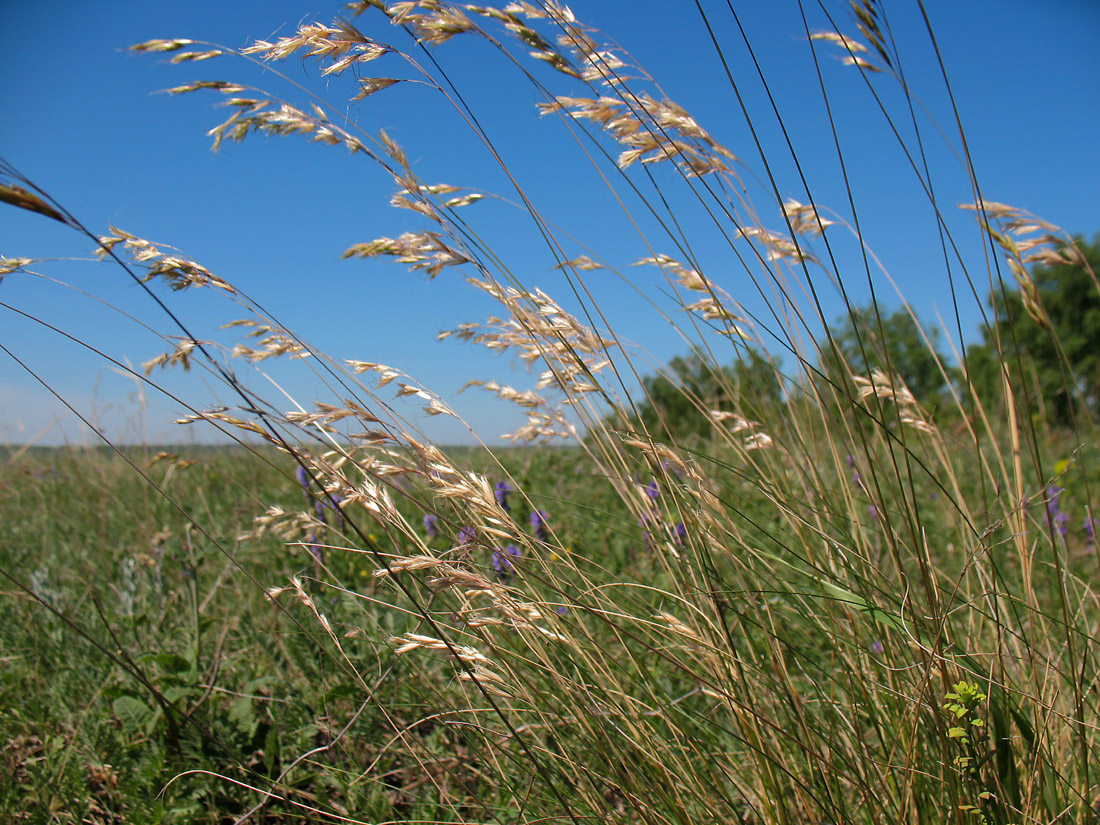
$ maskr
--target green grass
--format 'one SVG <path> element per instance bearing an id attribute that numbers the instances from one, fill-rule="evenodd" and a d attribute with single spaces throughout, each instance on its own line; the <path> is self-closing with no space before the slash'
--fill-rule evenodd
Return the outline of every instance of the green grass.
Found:
<path id="1" fill-rule="evenodd" d="M 390 393 L 418 398 L 431 414 L 452 415 L 444 400 L 386 366 L 316 357 L 292 362 L 323 374 L 335 394 L 290 416 L 269 412 L 204 346 L 173 346 L 158 365 L 202 368 L 243 403 L 196 416 L 264 446 L 198 450 L 154 462 L 158 450 L 11 452 L 0 476 L 3 668 L 1 813 L 38 821 L 389 821 L 683 825 L 721 820 L 767 825 L 1089 823 L 1097 817 L 1097 551 L 1085 528 L 1097 482 L 1095 421 L 1059 430 L 1034 408 L 1010 341 L 994 341 L 1005 379 L 980 388 L 965 372 L 937 399 L 912 398 L 865 320 L 854 339 L 872 376 L 814 328 L 815 307 L 799 302 L 812 265 L 840 284 L 863 277 L 802 254 L 825 230 L 805 208 L 784 211 L 785 241 L 755 221 L 779 208 L 778 193 L 757 191 L 768 210 L 737 204 L 726 152 L 668 104 L 607 77 L 615 68 L 563 18 L 523 22 L 521 12 L 469 13 L 520 38 L 511 57 L 522 67 L 531 47 L 577 82 L 568 60 L 606 72 L 589 86 L 617 103 L 563 103 L 575 128 L 591 120 L 594 144 L 628 152 L 593 161 L 639 214 L 685 204 L 665 197 L 675 188 L 729 218 L 721 232 L 746 269 L 801 309 L 769 332 L 788 347 L 783 363 L 762 354 L 762 335 L 719 287 L 696 271 L 689 245 L 652 227 L 652 246 L 679 246 L 686 263 L 660 258 L 671 296 L 653 296 L 657 318 L 678 318 L 716 392 L 678 385 L 660 416 L 645 415 L 655 400 L 622 379 L 640 366 L 581 318 L 606 318 L 588 296 L 585 261 L 562 261 L 563 238 L 529 206 L 581 307 L 576 315 L 525 284 L 484 243 L 457 203 L 425 187 L 394 140 L 343 132 L 317 115 L 238 99 L 219 137 L 304 133 L 352 147 L 386 168 L 433 233 L 357 246 L 351 255 L 394 255 L 417 270 L 459 266 L 498 306 L 495 318 L 455 334 L 545 369 L 541 397 L 494 390 L 521 405 L 538 430 L 585 428 L 568 449 L 446 450 L 426 442 L 392 407 Z M 246 315 L 244 362 L 305 353 L 306 345 L 249 298 L 195 264 L 118 233 L 98 242 L 114 264 L 180 291 L 196 283 L 220 289 Z M 1025 216 L 992 206 L 982 228 L 1026 289 Z M 489 32 L 431 3 L 412 19 L 387 10 L 424 43 Z M 371 40 L 347 23 L 307 33 L 322 64 L 351 49 L 378 58 Z M 2 199 L 78 228 L 26 179 Z M 638 133 L 647 137 L 676 182 L 662 184 L 630 162 Z M 878 27 L 878 6 L 856 4 L 872 54 L 899 59 Z M 741 381 L 725 362 L 749 357 L 777 381 Z M 549 513 L 545 537 L 529 523 L 535 510 Z M 506 508 L 493 494 L 498 481 L 514 488 Z M 144 51 L 179 51 L 184 44 L 154 41 Z M 634 121 L 600 119 L 603 105 Z"/>
<path id="2" fill-rule="evenodd" d="M 261 501 L 298 509 L 303 494 L 284 460 L 267 451 L 194 449 L 190 466 L 167 479 L 171 502 L 106 450 L 33 449 L 3 469 L 5 599 L 0 601 L 5 662 L 0 727 L 6 782 L 0 812 L 37 821 L 222 821 L 251 807 L 259 797 L 244 786 L 266 788 L 300 755 L 325 746 L 277 782 L 278 794 L 367 821 L 416 819 L 476 821 L 555 801 L 536 797 L 538 773 L 480 710 L 477 723 L 498 733 L 471 733 L 455 709 L 470 698 L 448 666 L 393 653 L 385 638 L 424 629 L 422 619 L 391 609 L 407 603 L 376 581 L 369 557 L 330 551 L 319 581 L 307 551 L 268 539 L 237 543 Z M 947 730 L 936 711 L 941 685 L 913 666 L 914 648 L 876 523 L 863 501 L 852 505 L 863 516 L 835 527 L 867 559 L 845 559 L 852 571 L 871 566 L 885 581 L 865 582 L 858 596 L 882 607 L 882 615 L 854 608 L 839 589 L 849 585 L 837 556 L 790 545 L 774 506 L 795 504 L 730 471 L 715 495 L 725 501 L 740 543 L 757 558 L 716 557 L 712 549 L 683 547 L 674 561 L 616 499 L 610 481 L 585 471 L 580 450 L 537 448 L 485 454 L 459 450 L 464 465 L 513 479 L 512 507 L 521 525 L 533 505 L 548 511 L 562 560 L 521 558 L 519 587 L 548 603 L 568 606 L 548 626 L 571 637 L 569 650 L 530 649 L 530 641 L 507 633 L 493 637 L 494 657 L 516 656 L 530 664 L 525 707 L 513 709 L 542 758 L 588 752 L 621 754 L 633 731 L 660 743 L 660 766 L 620 758 L 598 776 L 566 764 L 549 781 L 590 783 L 587 803 L 600 798 L 613 811 L 650 782 L 657 804 L 703 815 L 669 780 L 673 765 L 689 766 L 712 800 L 734 800 L 753 757 L 767 781 L 792 785 L 810 800 L 848 793 L 855 772 L 866 793 L 898 792 L 820 754 L 834 775 L 798 776 L 786 768 L 806 759 L 805 749 L 834 738 L 863 753 L 888 752 L 907 739 L 935 762 L 952 763 L 952 741 L 928 737 L 925 728 Z M 924 500 L 930 562 L 941 582 L 942 613 L 983 612 L 969 581 L 974 563 L 949 543 L 954 528 L 933 484 L 919 484 L 912 494 Z M 989 677 L 982 645 L 1006 644 L 966 613 L 965 621 L 952 623 L 951 656 L 960 672 Z M 1026 730 L 1051 730 L 1029 703 L 1001 692 L 978 710 L 1022 749 Z M 722 663 L 712 635 L 703 646 L 660 625 L 662 611 L 691 623 L 695 634 L 719 629 L 693 623 L 691 611 L 712 604 L 732 655 Z M 309 607 L 283 598 L 280 610 L 264 593 L 297 575 L 310 577 L 303 586 L 340 641 L 327 638 Z M 1066 538 L 1068 574 L 1084 582 L 1096 569 L 1082 533 Z M 554 706 L 589 705 L 591 719 L 547 722 Z M 851 480 L 835 477 L 817 488 L 822 510 Z M 1052 611 L 1059 598 L 1047 569 L 1035 598 Z M 266 806 L 267 822 L 306 815 L 285 802 Z M 945 796 L 944 778 L 914 781 L 912 791 Z M 1010 562 L 996 567 L 1005 587 L 1019 589 L 1019 573 Z M 487 549 L 472 550 L 471 568 L 492 571 Z M 451 609 L 426 597 L 430 615 L 449 624 Z M 712 694 L 731 691 L 734 711 L 721 712 Z M 1007 609 L 1025 610 L 1026 593 L 1008 592 Z M 454 544 L 442 533 L 427 543 L 441 551 Z M 899 559 L 915 581 L 920 573 L 916 559 Z M 668 474 L 660 497 L 674 496 L 675 474 Z M 139 468 L 157 451 L 130 452 Z M 1030 655 L 1058 654 L 1031 640 Z M 748 816 L 750 810 L 730 804 L 729 815 Z M 926 696 L 924 711 L 912 703 L 921 690 Z M 161 483 L 164 463 L 148 471 Z M 652 478 L 639 471 L 639 489 Z"/>

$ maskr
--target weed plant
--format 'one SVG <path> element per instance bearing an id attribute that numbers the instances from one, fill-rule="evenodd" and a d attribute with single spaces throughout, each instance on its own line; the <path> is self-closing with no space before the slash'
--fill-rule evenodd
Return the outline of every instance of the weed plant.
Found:
<path id="1" fill-rule="evenodd" d="M 491 318 L 444 333 L 519 359 L 537 376 L 527 390 L 481 378 L 473 383 L 522 409 L 527 421 L 511 435 L 519 445 L 566 439 L 571 447 L 448 450 L 427 440 L 392 398 L 413 398 L 428 416 L 456 416 L 451 403 L 392 365 L 328 357 L 202 264 L 115 227 L 97 235 L 6 164 L 2 199 L 84 232 L 103 258 L 144 286 L 164 320 L 168 350 L 145 365 L 150 388 L 163 368 L 202 369 L 238 399 L 231 407 L 194 406 L 188 416 L 241 439 L 234 451 L 196 455 L 27 452 L 7 462 L 3 483 L 5 547 L 3 811 L 43 821 L 402 821 L 524 823 L 983 823 L 1088 823 L 1098 819 L 1097 561 L 1091 528 L 1094 422 L 1055 432 L 1029 406 L 1011 340 L 998 341 L 1004 385 L 981 393 L 964 370 L 934 407 L 911 393 L 873 337 L 861 342 L 871 375 L 852 371 L 826 333 L 816 290 L 872 281 L 873 255 L 852 269 L 833 251 L 844 232 L 870 250 L 857 221 L 813 205 L 812 192 L 780 192 L 770 170 L 789 148 L 758 146 L 761 165 L 752 169 L 673 101 L 627 56 L 551 0 L 488 7 L 361 0 L 343 18 L 240 50 L 182 40 L 150 40 L 134 49 L 181 63 L 305 60 L 325 94 L 287 85 L 287 99 L 227 80 L 190 83 L 172 92 L 221 95 L 229 115 L 211 131 L 215 146 L 259 134 L 315 141 L 380 165 L 397 186 L 392 205 L 411 212 L 409 231 L 349 247 L 346 258 L 389 257 L 428 277 L 461 275 L 498 305 Z M 425 182 L 393 137 L 360 133 L 338 113 L 418 83 L 462 116 L 487 153 L 495 144 L 435 58 L 456 41 L 476 39 L 532 84 L 549 133 L 572 137 L 640 230 L 639 260 L 664 272 L 667 290 L 650 298 L 656 320 L 676 325 L 723 391 L 718 402 L 683 387 L 680 415 L 707 427 L 644 426 L 636 377 L 649 369 L 616 333 L 616 307 L 594 298 L 593 278 L 610 266 L 550 224 L 516 178 L 513 199 L 570 293 L 561 300 L 539 289 L 478 230 L 477 193 Z M 904 169 L 923 183 L 955 296 L 1018 280 L 1032 318 L 1044 318 L 1026 267 L 1075 252 L 1058 230 L 1018 209 L 987 200 L 961 152 L 986 255 L 970 261 L 925 166 Z M 897 112 L 877 96 L 873 116 L 916 125 L 918 105 L 888 23 L 888 4 L 858 0 L 822 29 L 793 20 L 824 71 L 829 54 L 842 58 L 846 81 L 901 90 Z M 332 393 L 286 414 L 231 368 L 280 357 L 316 372 Z M 242 342 L 225 352 L 176 321 L 170 307 L 201 286 L 239 305 Z M 694 255 L 693 231 L 718 234 L 741 280 L 771 297 L 771 315 L 751 317 Z M 709 36 L 733 10 L 698 7 L 703 44 L 723 58 L 756 45 Z M 751 357 L 770 365 L 782 393 L 733 379 L 727 364 Z M 921 157 L 927 126 L 895 133 L 910 158 Z M 6 277 L 33 276 L 34 261 L 4 259 Z"/>

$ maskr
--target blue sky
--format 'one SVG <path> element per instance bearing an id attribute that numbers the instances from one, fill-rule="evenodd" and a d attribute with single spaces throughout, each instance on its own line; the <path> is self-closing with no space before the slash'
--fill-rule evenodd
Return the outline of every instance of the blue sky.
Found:
<path id="1" fill-rule="evenodd" d="M 367 160 L 298 139 L 252 138 L 213 155 L 206 132 L 226 115 L 212 92 L 175 97 L 157 91 L 204 78 L 260 85 L 301 104 L 303 96 L 283 80 L 234 57 L 174 66 L 162 56 L 132 54 L 125 47 L 152 38 L 183 37 L 235 47 L 292 33 L 304 21 L 332 22 L 341 3 L 237 0 L 231 3 L 57 2 L 0 4 L 0 24 L 9 35 L 0 56 L 0 154 L 98 234 L 111 225 L 178 249 L 247 292 L 289 328 L 332 356 L 388 363 L 445 397 L 488 442 L 522 422 L 520 412 L 485 395 L 454 393 L 470 379 L 495 380 L 523 389 L 535 382 L 520 366 L 435 333 L 493 313 L 492 303 L 450 270 L 433 280 L 388 261 L 341 261 L 339 253 L 352 244 L 423 227 L 411 213 L 387 206 L 395 185 Z M 927 7 L 985 198 L 1021 206 L 1073 233 L 1093 236 L 1100 226 L 1100 6 L 1090 0 L 928 0 Z M 179 406 L 116 372 L 108 362 L 15 311 L 50 324 L 134 366 L 164 351 L 164 342 L 123 313 L 167 331 L 165 320 L 119 269 L 82 260 L 51 260 L 31 268 L 70 287 L 19 272 L 0 281 L 0 339 L 38 378 L 0 352 L 0 442 L 93 443 L 38 379 L 120 441 L 205 440 L 205 434 L 172 426 Z M 589 274 L 588 283 L 615 330 L 631 342 L 641 370 L 687 350 L 689 344 L 646 303 L 649 298 L 679 320 L 659 270 L 627 265 L 650 252 L 563 124 L 536 114 L 537 91 L 485 43 L 458 37 L 432 52 L 479 118 L 523 189 L 549 221 L 617 267 L 630 283 L 604 271 Z M 519 209 L 510 182 L 437 93 L 423 86 L 397 85 L 349 108 L 353 77 L 321 78 L 317 67 L 294 60 L 277 66 L 288 78 L 319 93 L 367 134 L 384 128 L 403 145 L 421 178 L 498 194 L 464 212 L 523 283 L 544 288 L 571 309 L 580 309 L 547 249 Z M 932 211 L 858 72 L 817 47 L 864 236 L 923 319 L 951 318 L 952 307 Z M 767 227 L 782 228 L 778 210 L 755 180 L 765 170 L 692 2 L 602 0 L 570 4 L 580 21 L 596 27 L 657 79 L 662 90 L 745 163 L 739 169 Z M 795 1 L 735 3 L 817 201 L 851 218 L 816 74 Z M 979 240 L 955 205 L 971 200 L 952 115 L 917 9 L 908 2 L 884 3 L 914 94 L 939 201 L 977 278 L 985 277 Z M 706 5 L 784 196 L 807 200 L 767 100 L 724 2 Z M 0 256 L 88 259 L 92 244 L 59 224 L 5 206 L 0 211 Z M 762 320 L 771 310 L 689 199 L 673 202 L 707 275 Z M 231 341 L 217 326 L 240 315 L 207 290 L 167 296 L 201 338 Z M 203 375 L 155 375 L 157 380 L 199 406 L 235 400 Z M 330 396 L 299 367 L 273 366 L 272 377 L 298 401 Z M 837 244 L 846 286 L 860 303 L 870 294 L 857 250 Z M 408 51 L 411 41 L 374 13 L 356 21 L 364 33 Z M 470 435 L 449 419 L 416 420 L 437 441 L 467 441 Z M 904 102 L 893 77 L 875 76 L 871 85 L 895 114 Z M 964 294 L 958 311 L 963 334 L 973 340 L 980 318 L 978 303 Z M 543 67 L 534 70 L 558 94 L 583 94 L 580 85 Z M 634 203 L 629 206 L 656 251 L 673 251 Z M 675 172 L 658 166 L 653 176 L 671 198 L 681 197 Z M 838 317 L 844 305 L 822 277 L 825 317 Z M 843 32 L 856 33 L 844 4 L 825 4 Z M 411 76 L 391 55 L 375 64 L 381 76 Z M 891 287 L 876 273 L 875 290 L 889 307 L 898 304 Z M 812 31 L 829 28 L 819 7 L 806 3 Z"/>

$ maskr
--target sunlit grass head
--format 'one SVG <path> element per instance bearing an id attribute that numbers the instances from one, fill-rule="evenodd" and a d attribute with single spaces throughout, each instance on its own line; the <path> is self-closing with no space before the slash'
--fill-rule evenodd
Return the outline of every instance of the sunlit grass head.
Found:
<path id="1" fill-rule="evenodd" d="M 149 324 L 164 340 L 137 371 L 117 357 L 111 365 L 157 393 L 185 371 L 216 387 L 217 402 L 182 397 L 181 424 L 210 427 L 243 445 L 239 466 L 181 465 L 179 456 L 125 457 L 176 520 L 149 550 L 126 547 L 121 575 L 88 586 L 119 595 L 120 611 L 68 612 L 48 571 L 7 576 L 18 595 L 109 658 L 116 750 L 149 742 L 179 776 L 165 791 L 175 817 L 305 816 L 356 821 L 579 822 L 1088 822 L 1095 814 L 1096 559 L 1092 525 L 1095 383 L 1061 317 L 1054 283 L 1083 284 L 1080 301 L 1097 303 L 1094 249 L 1019 208 L 988 200 L 960 121 L 936 117 L 954 104 L 936 40 L 923 26 L 895 30 L 883 4 L 806 9 L 788 21 L 816 111 L 788 104 L 777 71 L 734 7 L 692 9 L 692 52 L 705 53 L 715 76 L 695 113 L 624 49 L 560 4 L 354 3 L 330 24 L 312 23 L 239 49 L 189 39 L 144 41 L 134 51 L 226 79 L 182 80 L 173 95 L 212 95 L 219 107 L 209 133 L 216 151 L 248 152 L 256 138 L 305 141 L 340 155 L 350 172 L 326 186 L 353 187 L 360 169 L 385 181 L 400 218 L 391 230 L 325 251 L 355 271 L 437 289 L 466 288 L 483 312 L 439 330 L 437 346 L 499 356 L 448 386 L 431 386 L 412 365 L 366 352 L 326 352 L 311 342 L 333 322 L 319 310 L 312 329 L 292 327 L 261 293 L 127 227 L 90 228 L 5 162 L 0 200 L 83 234 L 97 256 L 149 297 Z M 942 299 L 933 315 L 913 302 L 876 245 L 908 232 L 911 197 L 927 218 L 925 275 Z M 246 483 L 248 511 L 223 514 L 202 496 L 208 478 L 239 473 L 265 466 L 270 486 Z M 369 113 L 403 94 L 429 105 L 430 118 L 368 129 Z M 515 411 L 508 433 L 480 431 L 464 412 L 480 393 Z M 182 311 L 199 293 L 227 300 L 237 318 L 216 331 Z M 280 170 L 279 190 L 318 210 L 326 188 Z M 413 128 L 462 127 L 463 153 L 417 141 Z M 533 109 L 527 132 L 498 131 L 492 104 Z M 483 84 L 507 72 L 521 83 L 520 98 L 487 102 Z M 436 420 L 448 421 L 475 446 L 457 450 L 431 436 Z M 5 257 L 4 278 L 37 276 L 39 262 Z M 205 615 L 231 581 L 243 608 Z M 335 313 L 351 293 L 313 283 Z M 364 323 L 385 325 L 389 306 L 366 303 Z M 263 84 L 231 78 L 260 66 Z M 295 394 L 302 373 L 318 397 Z M 866 135 L 887 145 L 868 157 Z"/>

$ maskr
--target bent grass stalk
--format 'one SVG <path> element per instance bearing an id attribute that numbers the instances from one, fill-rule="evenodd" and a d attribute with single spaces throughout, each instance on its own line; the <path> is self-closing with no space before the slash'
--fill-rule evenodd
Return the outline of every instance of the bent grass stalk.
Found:
<path id="1" fill-rule="evenodd" d="M 510 436 L 519 443 L 565 438 L 575 441 L 579 465 L 602 491 L 594 511 L 567 491 L 545 516 L 546 491 L 523 485 L 503 450 L 479 471 L 423 436 L 392 399 L 414 398 L 426 416 L 459 417 L 453 406 L 395 365 L 324 356 L 249 296 L 185 255 L 111 226 L 96 254 L 177 292 L 212 286 L 239 305 L 246 338 L 223 355 L 256 367 L 272 357 L 298 361 L 323 379 L 333 395 L 282 413 L 182 323 L 170 332 L 171 350 L 146 362 L 145 371 L 201 365 L 241 398 L 235 408 L 197 409 L 184 418 L 240 431 L 278 450 L 305 508 L 272 504 L 238 538 L 247 544 L 272 536 L 309 554 L 313 574 L 267 590 L 269 600 L 302 606 L 322 630 L 317 652 L 347 674 L 346 688 L 380 709 L 387 741 L 351 784 L 384 786 L 374 767 L 388 754 L 402 765 L 399 800 L 431 791 L 436 818 L 470 821 L 760 822 L 1087 822 L 1096 815 L 1095 591 L 1059 531 L 1029 508 L 1054 477 L 1041 431 L 1017 391 L 1025 379 L 1003 340 L 1004 393 L 981 396 L 965 374 L 936 413 L 895 373 L 877 310 L 868 335 L 855 334 L 867 373 L 855 370 L 829 332 L 818 293 L 823 278 L 843 292 L 873 275 L 854 203 L 847 219 L 800 193 L 781 192 L 771 163 L 787 155 L 761 146 L 763 187 L 746 186 L 753 170 L 662 92 L 642 69 L 553 1 L 492 7 L 367 0 L 350 5 L 355 16 L 240 50 L 182 40 L 152 40 L 134 48 L 182 63 L 243 58 L 271 65 L 298 56 L 358 106 L 411 82 L 434 90 L 501 165 L 571 293 L 562 301 L 527 283 L 478 230 L 473 207 L 486 193 L 422 182 L 402 147 L 385 132 L 369 137 L 336 115 L 345 108 L 292 82 L 309 106 L 226 80 L 189 83 L 171 92 L 220 94 L 232 114 L 210 131 L 215 147 L 259 133 L 338 146 L 378 164 L 396 183 L 392 206 L 414 213 L 409 231 L 347 247 L 346 258 L 388 257 L 433 279 L 457 272 L 498 305 L 497 315 L 441 333 L 513 357 L 539 373 L 529 390 L 479 378 L 470 382 L 520 407 L 527 421 Z M 639 231 L 639 263 L 661 268 L 671 295 L 658 309 L 694 347 L 718 394 L 680 386 L 684 408 L 707 423 L 706 437 L 679 438 L 667 425 L 647 426 L 636 412 L 648 400 L 630 384 L 639 358 L 616 332 L 615 308 L 598 303 L 589 274 L 603 267 L 542 216 L 436 58 L 457 37 L 483 39 L 543 97 L 540 110 L 566 128 Z M 976 228 L 1000 255 L 972 269 L 949 221 L 939 216 L 945 261 L 954 257 L 972 288 L 983 266 L 991 285 L 1008 269 L 1036 323 L 1046 315 L 1025 267 L 1073 252 L 1055 227 L 985 198 L 974 183 Z M 836 48 L 853 82 L 901 84 L 908 119 L 916 105 L 882 7 L 863 0 L 852 24 L 804 34 L 813 54 Z M 700 210 L 767 305 L 767 316 L 751 315 L 705 267 L 677 209 Z M 277 797 L 319 816 L 356 821 L 356 811 L 299 789 L 286 769 L 269 779 L 225 780 L 259 790 L 247 817 Z M 85 231 L 63 207 L 5 164 L 0 200 Z M 723 364 L 762 352 L 782 393 L 734 380 Z M 430 720 L 463 746 L 460 758 L 437 761 L 412 733 Z M 571 505 L 613 552 L 570 546 L 560 512 Z M 840 225 L 854 233 L 865 270 L 851 277 L 831 238 Z M 374 567 L 367 587 L 341 580 L 336 560 L 360 555 Z M 420 59 L 370 34 L 387 20 L 410 35 Z M 381 643 L 375 679 L 348 647 L 362 637 Z M 953 699 L 974 732 L 961 738 L 943 708 Z M 920 129 L 907 140 L 893 132 L 909 158 L 924 155 Z M 938 217 L 932 171 L 912 164 Z M 31 275 L 28 259 L 4 259 L 4 276 Z M 330 595 L 353 604 L 336 625 L 326 605 Z M 413 77 L 367 76 L 381 59 Z M 953 374 L 921 331 L 944 377 Z M 569 81 L 564 95 L 541 63 Z M 1083 420 L 1074 439 L 1096 435 Z M 720 57 L 735 47 L 713 38 Z"/>

